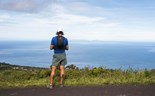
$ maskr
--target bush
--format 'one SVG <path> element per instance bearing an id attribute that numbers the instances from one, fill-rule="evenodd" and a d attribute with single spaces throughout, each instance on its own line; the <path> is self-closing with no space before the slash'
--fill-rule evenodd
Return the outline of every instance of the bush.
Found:
<path id="1" fill-rule="evenodd" d="M 66 80 L 67 78 L 71 79 L 69 78 L 78 78 L 82 76 L 82 74 L 80 70 L 66 70 L 65 75 Z"/>
<path id="2" fill-rule="evenodd" d="M 104 74 L 105 74 L 105 70 L 101 67 L 97 68 L 96 67 L 91 70 L 91 75 L 94 76 L 100 76 Z"/>

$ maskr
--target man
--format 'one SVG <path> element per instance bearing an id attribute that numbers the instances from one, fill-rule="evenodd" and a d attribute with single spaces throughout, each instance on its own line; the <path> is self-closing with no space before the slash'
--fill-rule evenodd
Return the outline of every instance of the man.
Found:
<path id="1" fill-rule="evenodd" d="M 63 36 L 64 34 L 62 30 L 58 30 L 56 34 L 58 36 L 53 37 L 51 41 L 50 50 L 53 50 L 54 48 L 54 53 L 52 63 L 52 70 L 50 78 L 50 86 L 49 84 L 48 88 L 53 89 L 53 85 L 54 75 L 55 77 L 57 67 L 61 68 L 60 69 L 60 87 L 63 87 L 63 81 L 64 77 L 65 65 L 67 64 L 67 60 L 65 50 L 68 50 L 69 49 L 68 42 L 67 38 L 66 38 Z"/>

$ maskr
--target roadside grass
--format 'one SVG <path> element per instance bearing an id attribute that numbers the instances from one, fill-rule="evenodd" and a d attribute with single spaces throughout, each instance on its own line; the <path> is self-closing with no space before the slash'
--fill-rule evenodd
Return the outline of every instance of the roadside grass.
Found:
<path id="1" fill-rule="evenodd" d="M 46 86 L 47 82 L 47 79 L 39 79 L 37 80 L 26 80 L 20 81 L 22 80 L 18 81 L 20 80 L 15 81 L 5 82 L 0 82 L 0 88 L 16 88 L 14 87 L 18 88 L 17 87 L 23 88 L 21 87 L 26 87 L 39 86 Z"/>
<path id="2" fill-rule="evenodd" d="M 106 85 L 112 85 L 117 84 L 115 85 L 122 84 L 138 84 L 142 85 L 151 84 L 155 84 L 155 70 L 146 70 L 148 69 L 140 70 L 135 70 L 131 68 L 126 69 L 128 70 L 114 69 L 106 69 L 102 67 L 94 68 L 88 68 L 86 67 L 82 69 L 66 69 L 65 72 L 65 78 L 64 82 L 65 86 L 87 86 Z M 26 70 L 17 70 L 9 69 L 11 70 L 6 70 L 0 71 L 0 88 L 7 88 L 22 87 L 41 86 L 45 86 L 49 84 L 50 75 L 51 71 L 46 69 L 38 70 L 30 70 L 32 71 Z M 59 85 L 59 80 L 60 72 L 58 69 L 55 77 L 54 82 L 55 85 Z"/>
<path id="3" fill-rule="evenodd" d="M 86 73 L 84 72 L 80 72 L 77 74 L 76 74 L 74 78 L 65 79 L 65 84 L 71 86 L 84 85 L 82 86 L 97 85 L 106 85 L 123 84 L 155 84 L 155 73 L 154 71 L 144 70 L 134 70 L 131 68 L 130 68 L 126 70 L 117 69 L 115 70 L 110 70 L 104 69 L 100 67 L 98 68 L 94 68 L 90 70 L 89 69 Z M 72 74 L 74 72 L 68 72 Z M 80 74 L 81 74 L 81 76 L 77 76 Z M 84 71 L 86 70 L 81 70 Z M 69 71 L 71 71 L 70 69 Z"/>

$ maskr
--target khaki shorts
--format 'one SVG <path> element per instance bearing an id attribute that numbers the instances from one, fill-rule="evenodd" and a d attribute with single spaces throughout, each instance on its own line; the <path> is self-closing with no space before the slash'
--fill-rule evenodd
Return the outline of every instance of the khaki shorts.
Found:
<path id="1" fill-rule="evenodd" d="M 52 66 L 56 66 L 57 67 L 63 65 L 65 66 L 67 63 L 66 54 L 65 53 L 61 53 L 59 54 L 55 54 L 53 55 Z"/>

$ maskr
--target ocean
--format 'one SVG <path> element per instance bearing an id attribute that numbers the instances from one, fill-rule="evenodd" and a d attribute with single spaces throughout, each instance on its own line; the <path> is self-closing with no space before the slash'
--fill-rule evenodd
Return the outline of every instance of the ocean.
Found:
<path id="1" fill-rule="evenodd" d="M 93 41 L 70 41 L 69 43 L 69 47 L 70 47 L 69 51 L 66 51 L 68 63 L 67 65 L 73 64 L 80 68 L 87 67 L 91 67 L 89 68 L 96 67 L 104 67 L 110 69 L 116 69 L 120 68 L 122 69 L 126 69 L 130 67 L 136 69 L 155 69 L 155 42 L 123 42 Z M 51 64 L 52 60 L 53 51 L 49 50 L 50 41 L 0 41 L 0 62 L 4 62 L 17 65 L 27 66 L 42 67 L 49 68 Z"/>

